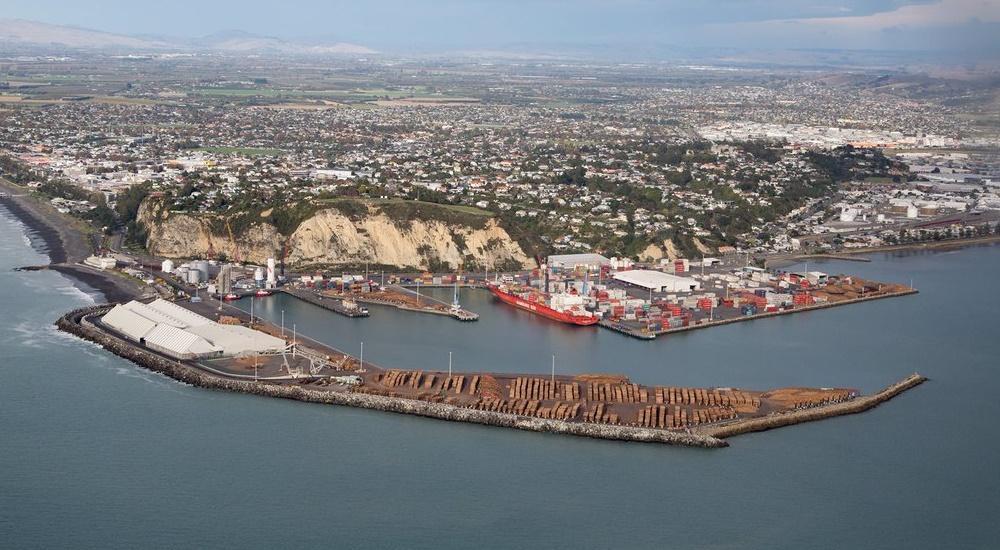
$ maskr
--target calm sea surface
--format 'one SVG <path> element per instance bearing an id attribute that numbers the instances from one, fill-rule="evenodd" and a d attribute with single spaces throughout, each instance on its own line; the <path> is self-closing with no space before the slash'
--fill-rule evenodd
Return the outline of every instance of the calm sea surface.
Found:
<path id="1" fill-rule="evenodd" d="M 482 315 L 477 324 L 374 307 L 369 319 L 351 320 L 281 296 L 257 300 L 254 310 L 278 322 L 281 314 L 306 335 L 357 354 L 363 340 L 366 360 L 402 368 L 445 369 L 450 350 L 457 369 L 547 373 L 554 353 L 559 373 L 616 372 L 648 384 L 739 386 L 757 389 L 794 385 L 855 387 L 869 393 L 918 370 L 932 381 L 868 413 L 734 438 L 729 449 L 707 450 L 610 442 L 522 432 L 202 390 L 156 375 L 55 330 L 51 323 L 64 311 L 95 300 L 56 272 L 11 272 L 12 267 L 45 262 L 14 219 L 0 207 L 0 548 L 210 547 L 539 548 L 711 547 L 716 548 L 996 548 L 1000 541 L 1000 441 L 1000 293 L 996 292 L 1000 247 L 873 256 L 873 263 L 809 263 L 813 268 L 913 283 L 923 292 L 916 296 L 725 326 L 641 343 L 604 330 L 563 327 L 496 304 L 484 293 L 464 292 L 462 304 Z"/>

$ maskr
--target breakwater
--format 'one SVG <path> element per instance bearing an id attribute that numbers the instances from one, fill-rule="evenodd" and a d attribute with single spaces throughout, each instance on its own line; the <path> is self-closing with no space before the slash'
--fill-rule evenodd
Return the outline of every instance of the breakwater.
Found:
<path id="1" fill-rule="evenodd" d="M 107 350 L 140 366 L 194 386 L 316 403 L 340 405 L 440 419 L 531 431 L 564 434 L 610 440 L 659 443 L 706 448 L 728 447 L 728 442 L 715 437 L 699 434 L 638 427 L 564 421 L 538 418 L 467 408 L 446 404 L 344 391 L 322 390 L 303 387 L 299 385 L 246 381 L 208 373 L 195 366 L 179 362 L 151 352 L 104 332 L 89 322 L 87 318 L 108 311 L 113 306 L 105 304 L 75 310 L 62 316 L 55 324 L 59 329 L 100 345 Z"/>
<path id="2" fill-rule="evenodd" d="M 843 415 L 854 414 L 866 411 L 928 380 L 920 374 L 914 373 L 906 378 L 874 394 L 856 397 L 847 401 L 781 413 L 777 413 L 762 417 L 737 420 L 694 428 L 696 433 L 713 437 L 724 438 L 746 433 L 767 430 L 790 425 L 820 420 Z"/>

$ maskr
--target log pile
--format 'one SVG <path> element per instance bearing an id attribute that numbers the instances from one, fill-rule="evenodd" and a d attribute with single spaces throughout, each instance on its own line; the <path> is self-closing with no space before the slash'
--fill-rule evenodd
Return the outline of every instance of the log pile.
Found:
<path id="1" fill-rule="evenodd" d="M 513 414 L 524 416 L 531 416 L 539 418 L 562 420 L 566 421 L 576 419 L 582 406 L 581 402 L 556 401 L 543 407 L 541 401 L 532 399 L 517 399 L 509 400 L 487 399 L 480 399 L 470 407 L 474 409 Z"/>
<path id="2" fill-rule="evenodd" d="M 585 422 L 611 424 L 618 424 L 620 420 L 617 414 L 609 412 L 607 406 L 603 403 L 597 403 L 593 408 L 584 413 L 584 418 Z"/>
<path id="3" fill-rule="evenodd" d="M 715 406 L 704 408 L 694 408 L 690 409 L 676 405 L 652 405 L 640 409 L 637 414 L 636 425 L 644 427 L 670 429 L 684 428 L 698 425 L 732 419 L 736 417 L 736 412 L 733 408 Z"/>
<path id="4" fill-rule="evenodd" d="M 580 400 L 580 388 L 578 383 L 566 383 L 534 377 L 518 377 L 509 384 L 508 396 L 512 399 L 557 399 Z"/>
<path id="5" fill-rule="evenodd" d="M 648 402 L 648 390 L 636 384 L 614 384 L 588 383 L 587 399 L 590 401 L 607 402 L 630 403 L 643 403 Z"/>
<path id="6" fill-rule="evenodd" d="M 755 409 L 760 406 L 760 398 L 748 392 L 737 390 L 728 390 L 673 387 L 658 387 L 654 388 L 654 399 L 656 404 L 677 404 L 707 406 L 740 407 L 750 407 Z"/>

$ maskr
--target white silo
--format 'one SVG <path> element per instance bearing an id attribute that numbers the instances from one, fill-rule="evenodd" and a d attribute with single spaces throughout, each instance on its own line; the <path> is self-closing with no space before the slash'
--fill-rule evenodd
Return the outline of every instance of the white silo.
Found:
<path id="1" fill-rule="evenodd" d="M 255 283 L 258 288 L 263 288 L 265 281 L 265 270 L 261 267 L 257 267 L 254 271 L 254 279 Z"/>
<path id="2" fill-rule="evenodd" d="M 200 277 L 202 281 L 208 281 L 210 277 L 210 271 L 209 262 L 205 260 L 196 260 L 191 263 L 191 269 L 200 272 Z"/>
<path id="3" fill-rule="evenodd" d="M 202 280 L 202 272 L 197 269 L 190 269 L 187 274 L 187 279 L 186 279 L 189 284 L 199 284 Z"/>
<path id="4" fill-rule="evenodd" d="M 161 267 L 161 271 L 167 273 L 172 273 L 175 267 L 174 261 L 167 259 L 162 262 Z"/>
<path id="5" fill-rule="evenodd" d="M 267 275 L 266 282 L 268 288 L 274 288 L 276 285 L 276 275 L 275 268 L 276 266 L 274 258 L 267 258 Z"/>

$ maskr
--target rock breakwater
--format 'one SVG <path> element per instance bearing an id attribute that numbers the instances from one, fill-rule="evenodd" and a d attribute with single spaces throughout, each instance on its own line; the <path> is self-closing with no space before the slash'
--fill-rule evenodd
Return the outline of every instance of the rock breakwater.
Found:
<path id="1" fill-rule="evenodd" d="M 628 426 L 621 426 L 542 419 L 460 407 L 446 404 L 344 391 L 336 391 L 307 388 L 300 385 L 245 381 L 207 373 L 194 366 L 178 362 L 140 348 L 103 331 L 88 321 L 88 317 L 100 314 L 110 309 L 112 305 L 100 305 L 75 310 L 66 314 L 57 321 L 57 327 L 86 340 L 94 342 L 115 354 L 152 371 L 161 373 L 182 382 L 200 387 L 309 402 L 349 406 L 454 421 L 540 432 L 545 432 L 621 441 L 661 443 L 706 448 L 716 448 L 729 446 L 724 440 L 705 435 Z"/>

